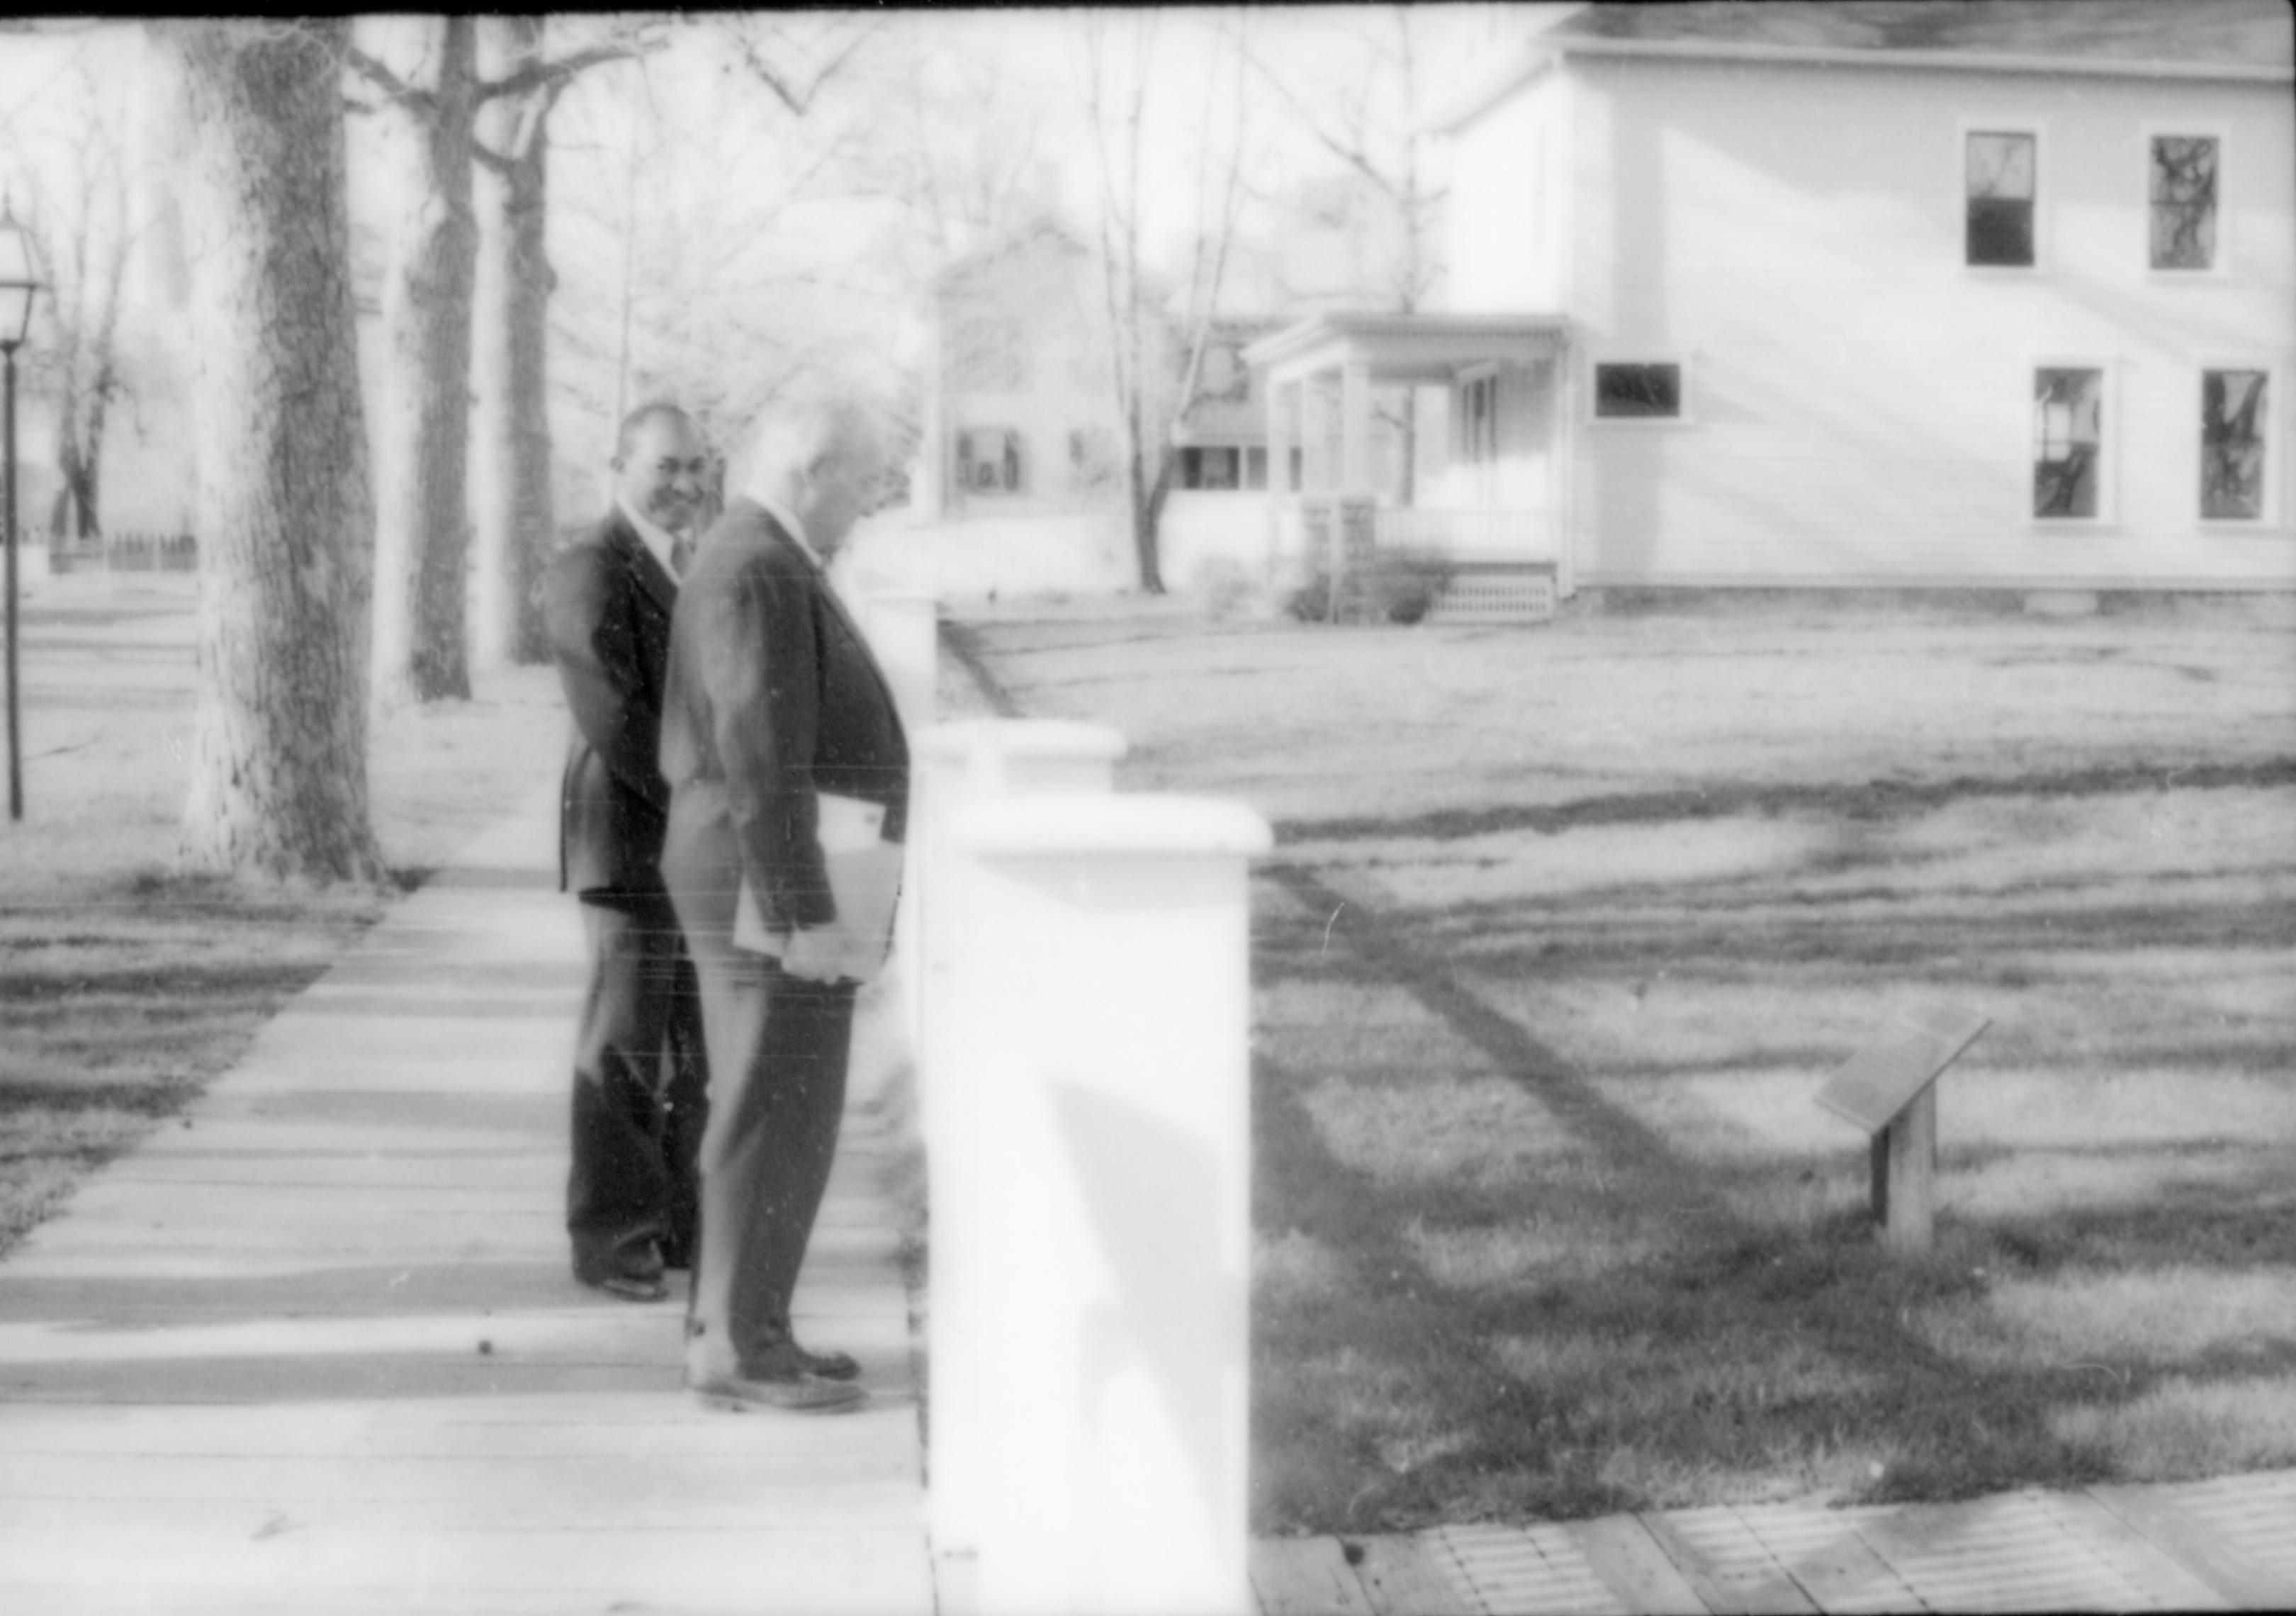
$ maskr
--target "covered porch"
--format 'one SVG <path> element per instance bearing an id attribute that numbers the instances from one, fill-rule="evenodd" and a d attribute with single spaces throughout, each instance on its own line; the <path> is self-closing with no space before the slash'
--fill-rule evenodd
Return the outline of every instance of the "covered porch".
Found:
<path id="1" fill-rule="evenodd" d="M 1536 575 L 1552 593 L 1570 593 L 1568 546 L 1565 543 L 1567 321 L 1556 315 L 1330 313 L 1307 317 L 1253 344 L 1246 352 L 1267 415 L 1271 571 L 1296 576 L 1321 567 L 1336 583 L 1378 552 L 1406 549 L 1442 555 L 1462 580 Z M 1435 452 L 1415 440 L 1438 420 Z M 1440 414 L 1423 406 L 1431 392 L 1441 399 Z"/>

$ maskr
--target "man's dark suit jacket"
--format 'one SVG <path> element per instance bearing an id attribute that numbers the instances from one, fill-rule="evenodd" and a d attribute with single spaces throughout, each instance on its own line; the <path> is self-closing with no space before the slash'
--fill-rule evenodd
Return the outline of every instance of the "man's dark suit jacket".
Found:
<path id="1" fill-rule="evenodd" d="M 746 874 L 769 929 L 827 925 L 836 915 L 815 832 L 817 792 L 856 797 L 885 805 L 884 838 L 906 840 L 910 759 L 891 693 L 871 652 L 812 559 L 764 508 L 745 497 L 734 503 L 710 529 L 685 583 L 672 640 L 660 738 L 660 764 L 675 801 L 662 865 L 688 927 L 731 928 L 739 885 Z"/>
<path id="2" fill-rule="evenodd" d="M 618 508 L 560 554 L 545 575 L 544 598 L 548 633 L 575 726 L 562 783 L 561 887 L 594 903 L 667 898 L 659 865 L 666 829 L 669 792 L 659 767 L 659 725 L 677 586 Z"/>

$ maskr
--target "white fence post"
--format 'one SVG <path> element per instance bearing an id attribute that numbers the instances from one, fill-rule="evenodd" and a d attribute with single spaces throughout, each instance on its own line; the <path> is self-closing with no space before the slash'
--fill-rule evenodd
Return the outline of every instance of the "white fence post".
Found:
<path id="1" fill-rule="evenodd" d="M 937 701 L 938 666 L 937 652 L 938 606 L 935 595 L 918 593 L 884 593 L 866 595 L 862 626 L 879 664 L 887 676 L 905 728 L 914 738 L 934 722 Z"/>
<path id="2" fill-rule="evenodd" d="M 931 594 L 888 592 L 865 595 L 859 615 L 861 628 L 891 689 L 895 704 L 913 750 L 934 722 L 938 699 L 938 602 Z M 897 910 L 893 949 L 894 969 L 913 1054 L 921 1048 L 922 976 L 920 892 L 924 878 L 918 813 L 914 803 L 904 860 L 903 886 L 909 898 Z"/>
<path id="3" fill-rule="evenodd" d="M 1127 744 L 1120 734 L 1103 726 L 1067 722 L 988 719 L 939 725 L 917 738 L 919 796 L 910 843 L 919 878 L 907 910 L 917 917 L 918 947 L 910 959 L 911 1019 L 928 1163 L 931 1229 L 929 1352 L 932 1534 L 937 1554 L 970 1556 L 979 1546 L 972 1511 L 980 1493 L 978 1347 L 981 1333 L 979 1161 L 970 1126 L 978 1070 L 951 1042 L 951 961 L 971 938 L 957 883 L 963 873 L 947 848 L 947 829 L 951 815 L 964 804 L 1015 794 L 1108 792 Z"/>
<path id="4" fill-rule="evenodd" d="M 985 798 L 1050 792 L 1105 792 L 1112 789 L 1114 767 L 1128 748 L 1119 733 L 1102 726 L 1051 720 L 975 719 L 933 726 L 915 739 L 917 794 L 911 839 L 918 878 L 911 889 L 917 900 L 904 906 L 916 919 L 920 970 L 914 973 L 914 997 L 908 1011 L 924 1089 L 929 1150 L 933 1138 L 930 1119 L 937 1107 L 929 1074 L 941 1052 L 931 1029 L 931 1003 L 945 988 L 949 953 L 957 925 L 944 833 L 950 814 L 957 805 Z"/>
<path id="5" fill-rule="evenodd" d="M 953 960 L 951 1011 L 970 1087 L 964 1105 L 980 1158 L 980 1385 L 978 1609 L 999 1616 L 1117 1616 L 1117 1612 L 1241 1615 L 1252 1608 L 1247 1565 L 1250 990 L 1247 859 L 1272 845 L 1266 822 L 1235 803 L 1152 797 L 1042 796 L 974 802 L 954 813 L 947 834 L 962 865 L 964 935 Z"/>

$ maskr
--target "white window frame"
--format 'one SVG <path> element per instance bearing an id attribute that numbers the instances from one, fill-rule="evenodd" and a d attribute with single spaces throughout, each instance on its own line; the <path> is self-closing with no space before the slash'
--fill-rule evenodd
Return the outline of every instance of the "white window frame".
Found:
<path id="1" fill-rule="evenodd" d="M 2219 120 L 2205 117 L 2194 119 L 2153 119 L 2143 125 L 2139 152 L 2138 188 L 2140 227 L 2136 245 L 2141 270 L 2152 283 L 2212 284 L 2230 275 L 2230 210 L 2227 205 L 2227 190 L 2233 159 L 2233 145 L 2228 127 Z M 2204 269 L 2157 268 L 2151 262 L 2151 177 L 2153 140 L 2159 136 L 2212 137 L 2218 144 L 2216 246 L 2211 265 Z"/>
<path id="2" fill-rule="evenodd" d="M 2118 525 L 2118 472 L 2121 439 L 2120 401 L 2117 359 L 2100 354 L 2040 353 L 2029 357 L 2021 374 L 2022 468 L 2021 495 L 2026 527 L 2038 532 L 2066 531 L 2089 533 Z M 2101 374 L 2100 433 L 2097 455 L 2097 511 L 2091 516 L 2042 516 L 2034 508 L 2034 469 L 2033 414 L 2036 375 L 2042 369 L 2091 370 Z M 2197 414 L 2194 442 L 2197 442 Z"/>
<path id="3" fill-rule="evenodd" d="M 1688 350 L 1622 348 L 1588 350 L 1583 373 L 1584 422 L 1604 430 L 1674 430 L 1696 424 L 1693 357 Z M 1675 415 L 1617 416 L 1599 414 L 1598 371 L 1604 366 L 1662 365 L 1677 366 L 1679 376 L 1679 409 Z"/>
<path id="4" fill-rule="evenodd" d="M 2233 535 L 2289 531 L 2282 509 L 2283 459 L 2289 431 L 2284 365 L 2253 356 L 2210 354 L 2200 357 L 2191 372 L 2188 463 L 2191 474 L 2187 485 L 2194 518 L 2200 527 L 2212 533 Z M 2266 422 L 2263 435 L 2264 472 L 2259 513 L 2256 518 L 2210 517 L 2201 511 L 2201 418 L 2205 373 L 2222 371 L 2261 372 L 2266 379 Z"/>
<path id="5" fill-rule="evenodd" d="M 2050 134 L 2046 119 L 2024 113 L 1990 116 L 1965 115 L 1958 120 L 1952 154 L 1952 182 L 1955 260 L 1963 275 L 1980 278 L 2029 278 L 2046 274 L 2052 267 L 2050 218 L 2051 176 L 2049 170 Z M 1969 263 L 1967 241 L 1969 198 L 1967 164 L 1970 136 L 1980 134 L 2020 135 L 2032 138 L 2034 152 L 2032 218 L 2033 262 L 2028 266 Z"/>

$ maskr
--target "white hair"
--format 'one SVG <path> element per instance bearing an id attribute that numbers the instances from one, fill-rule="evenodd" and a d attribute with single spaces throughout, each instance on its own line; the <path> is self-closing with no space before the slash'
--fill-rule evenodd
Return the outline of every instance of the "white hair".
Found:
<path id="1" fill-rule="evenodd" d="M 755 421 L 738 487 L 751 497 L 785 498 L 792 479 L 802 477 L 823 460 L 866 447 L 883 453 L 886 435 L 877 413 L 867 402 L 851 394 L 820 389 L 788 394 L 769 403 Z"/>

